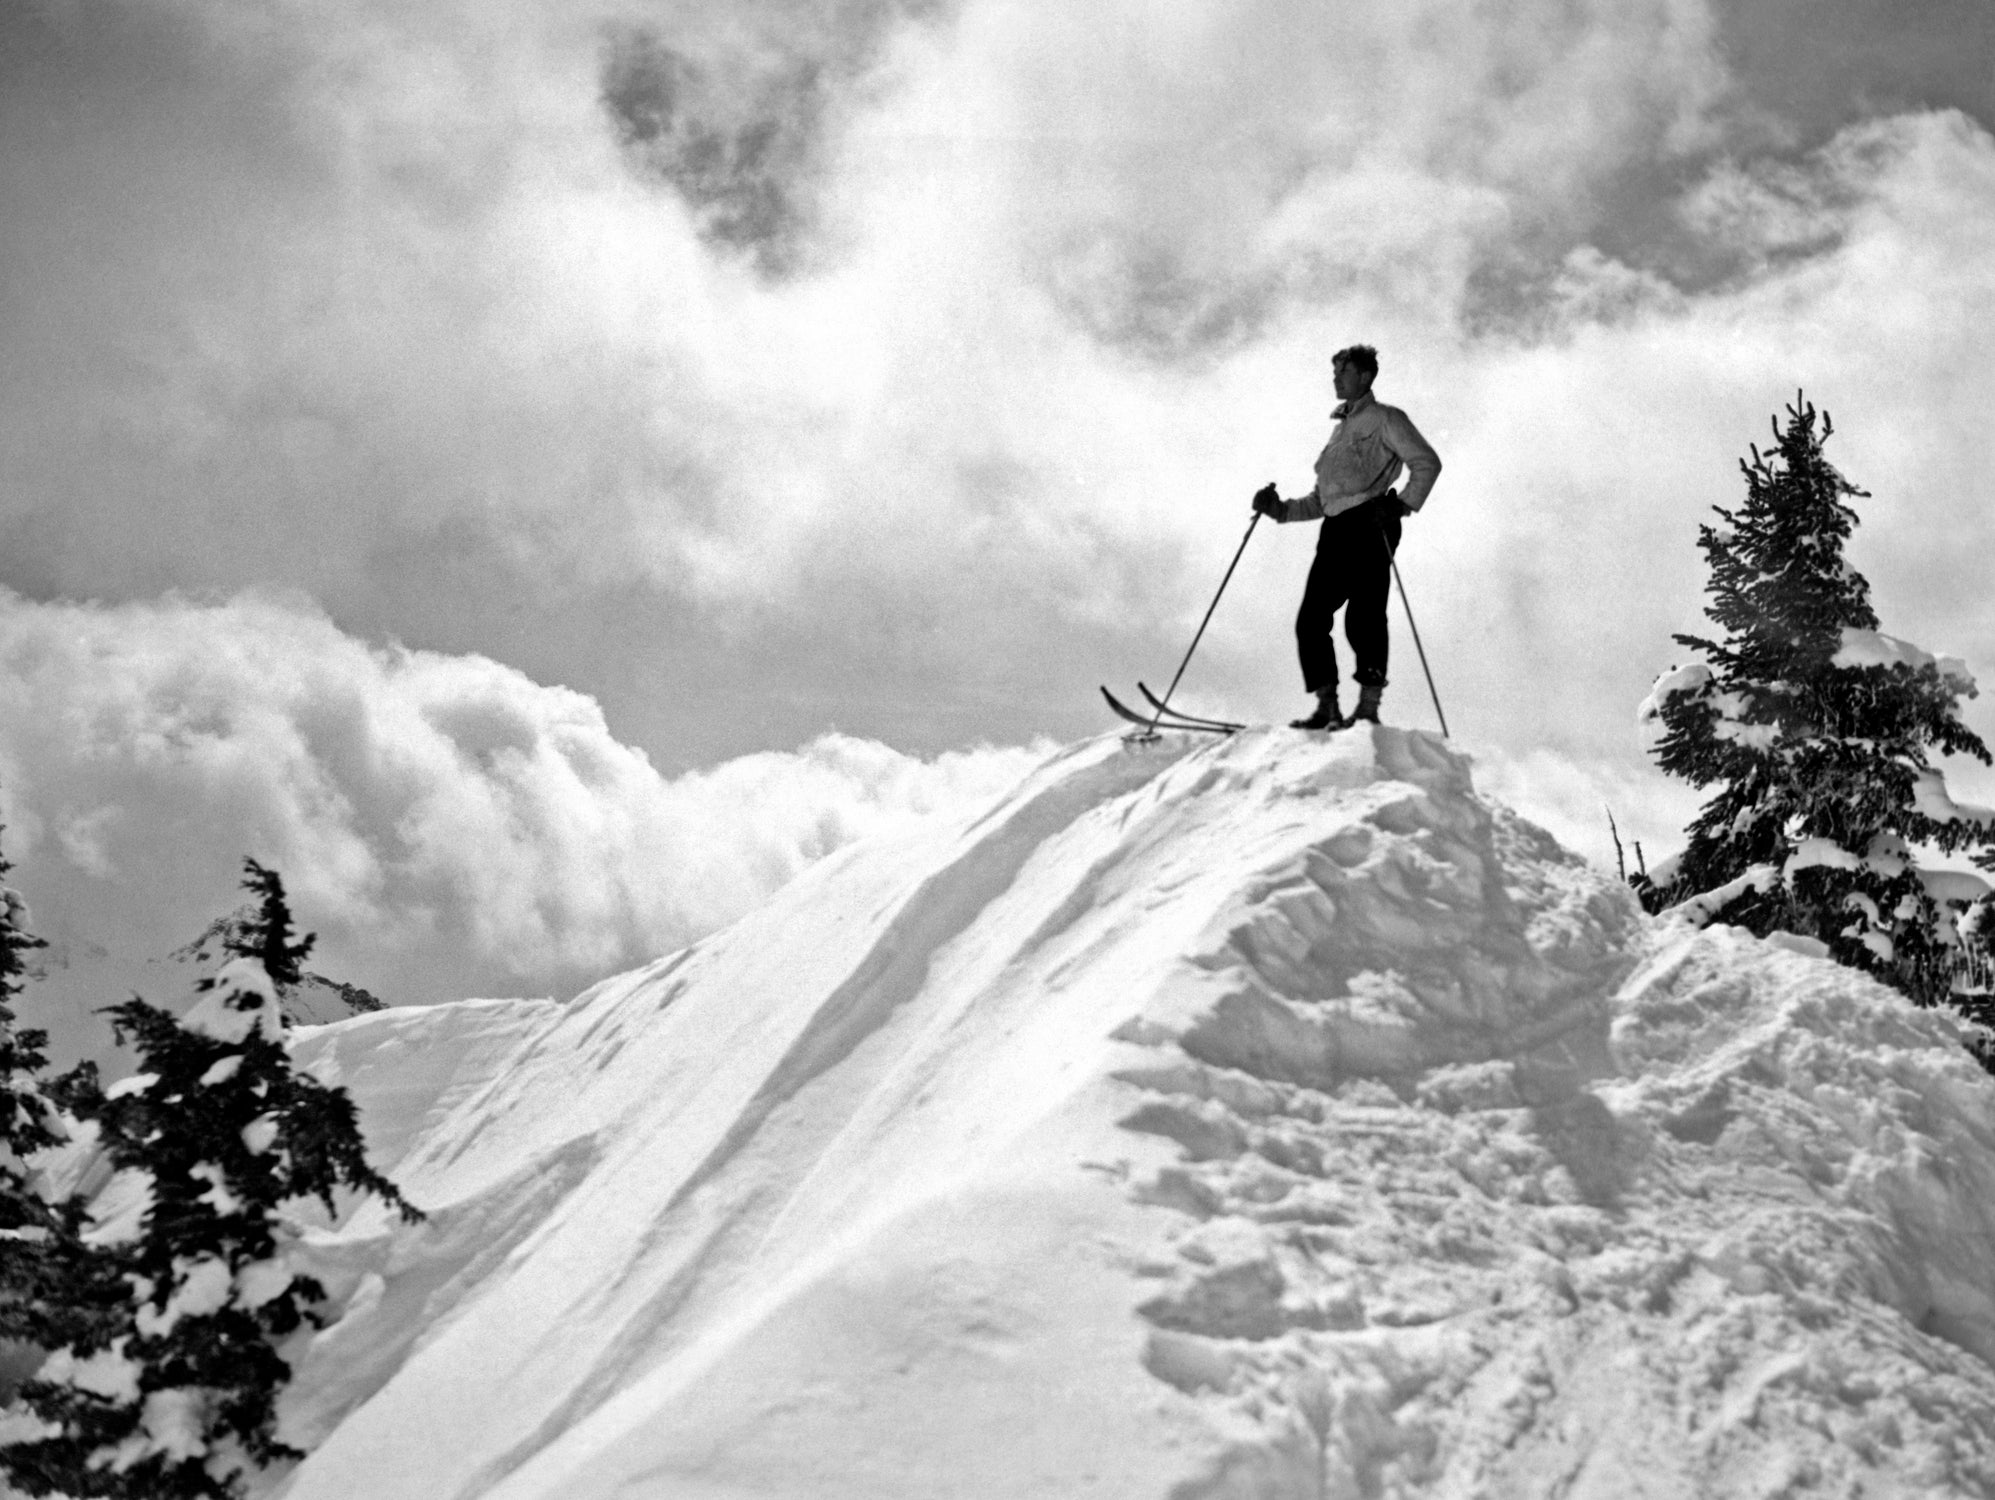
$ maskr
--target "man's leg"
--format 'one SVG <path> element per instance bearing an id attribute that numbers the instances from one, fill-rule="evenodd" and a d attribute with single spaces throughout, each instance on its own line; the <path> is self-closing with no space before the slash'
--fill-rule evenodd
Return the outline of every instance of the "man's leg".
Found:
<path id="1" fill-rule="evenodd" d="M 1336 611 L 1345 604 L 1349 589 L 1341 542 L 1334 530 L 1334 520 L 1324 522 L 1295 623 L 1298 655 L 1306 690 L 1313 693 L 1335 692 L 1338 684 L 1338 667 L 1333 635 Z"/>
<path id="2" fill-rule="evenodd" d="M 1387 617 L 1391 576 L 1391 558 L 1400 540 L 1401 524 L 1395 499 L 1382 498 L 1348 513 L 1352 522 L 1343 540 L 1351 555 L 1345 630 L 1354 658 L 1353 676 L 1362 688 L 1359 716 L 1375 720 L 1389 662 L 1389 635 Z"/>

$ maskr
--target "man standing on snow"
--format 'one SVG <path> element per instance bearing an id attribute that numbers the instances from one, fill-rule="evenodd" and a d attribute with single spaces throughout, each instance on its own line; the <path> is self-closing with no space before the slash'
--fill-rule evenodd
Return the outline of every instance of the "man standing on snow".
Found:
<path id="1" fill-rule="evenodd" d="M 1273 483 L 1255 494 L 1253 509 L 1280 522 L 1322 520 L 1316 552 L 1294 628 L 1305 687 L 1318 698 L 1315 711 L 1292 726 L 1328 731 L 1358 720 L 1377 722 L 1388 662 L 1387 608 L 1392 558 L 1400 539 L 1402 517 L 1421 509 L 1441 470 L 1441 460 L 1402 410 L 1376 401 L 1370 391 L 1378 369 L 1376 349 L 1358 344 L 1333 355 L 1333 386 L 1341 404 L 1331 413 L 1337 424 L 1315 464 L 1316 488 L 1304 497 L 1284 501 Z M 1338 705 L 1338 666 L 1332 635 L 1335 611 L 1345 609 L 1345 632 L 1361 694 L 1349 720 Z M 1403 494 L 1392 490 L 1403 469 L 1408 477 Z"/>

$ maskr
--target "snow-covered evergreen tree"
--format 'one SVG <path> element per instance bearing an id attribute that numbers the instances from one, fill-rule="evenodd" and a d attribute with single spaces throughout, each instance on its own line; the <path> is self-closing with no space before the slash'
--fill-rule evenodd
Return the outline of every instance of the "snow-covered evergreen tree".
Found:
<path id="1" fill-rule="evenodd" d="M 36 1311 L 43 1299 L 46 1247 L 58 1217 L 29 1186 L 28 1161 L 32 1154 L 56 1143 L 50 1125 L 53 1107 L 44 1093 L 40 1075 L 46 1063 L 46 1033 L 17 1026 L 15 1004 L 23 988 L 27 954 L 46 945 L 28 930 L 26 902 L 4 881 L 12 866 L 0 853 L 0 1126 L 5 1129 L 0 1151 L 0 1338 L 30 1342 L 40 1330 Z"/>
<path id="2" fill-rule="evenodd" d="M 1737 512 L 1716 507 L 1722 525 L 1699 528 L 1709 571 L 1707 615 L 1725 632 L 1722 641 L 1676 635 L 1702 658 L 1663 674 L 1642 709 L 1643 721 L 1662 730 L 1655 748 L 1662 769 L 1715 791 L 1692 824 L 1683 854 L 1635 881 L 1649 910 L 1685 905 L 1690 914 L 1767 933 L 1783 930 L 1819 939 L 1841 963 L 1864 969 L 1927 1005 L 1948 998 L 1963 952 L 1958 924 L 1976 882 L 1922 871 L 1919 849 L 1950 853 L 1988 847 L 1995 813 L 1954 803 L 1930 752 L 1991 757 L 1958 716 L 1959 700 L 1977 691 L 1964 665 L 1881 633 L 1866 581 L 1843 558 L 1856 519 L 1848 499 L 1865 496 L 1823 456 L 1831 421 L 1801 397 L 1774 426 L 1775 449 L 1742 462 L 1748 496 Z"/>
<path id="3" fill-rule="evenodd" d="M 14 1008 L 27 973 L 25 955 L 46 945 L 28 930 L 26 903 L 3 879 L 12 866 L 0 855 L 0 1107 L 5 1119 L 4 1153 L 0 1153 L 0 1338 L 31 1350 L 70 1346 L 89 1349 L 115 1324 L 130 1289 L 111 1264 L 84 1242 L 85 1213 L 81 1204 L 49 1201 L 39 1189 L 34 1160 L 66 1139 L 71 1123 L 40 1076 L 45 1064 L 46 1033 L 16 1026 Z"/>
<path id="4" fill-rule="evenodd" d="M 378 1193 L 411 1221 L 421 1217 L 366 1160 L 350 1096 L 291 1070 L 284 1042 L 277 987 L 295 983 L 312 938 L 296 939 L 280 878 L 252 860 L 243 883 L 257 899 L 257 917 L 232 937 L 229 962 L 201 984 L 201 998 L 182 1020 L 137 998 L 109 1010 L 117 1034 L 140 1054 L 140 1072 L 103 1090 L 86 1078 L 67 1097 L 74 1111 L 96 1129 L 134 1211 L 119 1217 L 101 1206 L 93 1243 L 115 1262 L 132 1295 L 117 1326 L 55 1351 L 21 1395 L 46 1435 L 0 1450 L 12 1482 L 34 1495 L 56 1490 L 74 1496 L 218 1497 L 239 1494 L 247 1470 L 298 1455 L 277 1437 L 275 1400 L 290 1371 L 278 1344 L 316 1318 L 325 1289 L 287 1263 L 299 1200 L 317 1198 L 332 1213 L 339 1189 Z"/>
<path id="5" fill-rule="evenodd" d="M 17 891 L 4 882 L 13 867 L 0 852 L 0 1128 L 11 1160 L 7 1163 L 9 1190 L 19 1181 L 18 1167 L 30 1153 L 55 1143 L 47 1124 L 50 1111 L 39 1077 L 46 1064 L 46 1032 L 17 1027 L 15 1005 L 22 990 L 28 953 L 47 945 L 27 929 L 27 906 Z"/>

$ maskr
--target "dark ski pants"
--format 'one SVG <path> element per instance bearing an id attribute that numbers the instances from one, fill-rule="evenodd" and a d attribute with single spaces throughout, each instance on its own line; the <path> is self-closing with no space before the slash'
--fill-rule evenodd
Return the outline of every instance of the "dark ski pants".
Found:
<path id="1" fill-rule="evenodd" d="M 1321 522 L 1317 548 L 1295 624 L 1299 658 L 1306 689 L 1313 693 L 1336 688 L 1339 670 L 1332 634 L 1336 610 L 1343 607 L 1345 635 L 1354 657 L 1353 677 L 1360 685 L 1386 685 L 1389 649 L 1387 613 L 1392 555 L 1401 537 L 1401 512 L 1396 495 L 1390 492 Z"/>

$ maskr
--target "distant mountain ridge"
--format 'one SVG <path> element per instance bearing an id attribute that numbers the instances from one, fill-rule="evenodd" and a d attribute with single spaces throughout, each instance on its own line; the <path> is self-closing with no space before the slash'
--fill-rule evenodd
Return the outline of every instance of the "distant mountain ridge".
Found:
<path id="1" fill-rule="evenodd" d="M 298 984 L 278 987 L 279 1008 L 289 1026 L 317 1026 L 385 1009 L 386 1003 L 362 987 L 337 981 L 306 969 Z M 229 940 L 243 930 L 256 911 L 254 905 L 246 905 L 210 923 L 198 937 L 168 955 L 173 962 L 209 970 L 230 957 Z"/>
<path id="2" fill-rule="evenodd" d="M 314 1238 L 316 1269 L 346 1313 L 299 1352 L 285 1430 L 313 1454 L 281 1488 L 286 1499 L 703 1500 L 1065 1496 L 1285 1500 L 1347 1495 L 1747 1497 L 1794 1485 L 1877 1494 L 1988 1495 L 1995 1481 L 1995 1088 L 1960 1047 L 1954 1023 L 1835 965 L 1724 929 L 1698 933 L 1652 923 L 1618 882 L 1474 791 L 1470 763 L 1433 735 L 1383 728 L 1330 737 L 1257 729 L 1218 743 L 1088 741 L 1056 755 L 999 804 L 961 826 L 839 851 L 732 928 L 575 998 L 384 1010 L 300 1034 L 297 1060 L 355 1094 L 373 1158 L 431 1218 L 405 1231 L 366 1205 Z"/>
<path id="3" fill-rule="evenodd" d="M 307 971 L 298 985 L 279 990 L 279 1005 L 287 1024 L 294 1026 L 310 1026 L 327 1024 L 386 1009 L 385 1002 L 359 986 L 338 981 Z"/>

